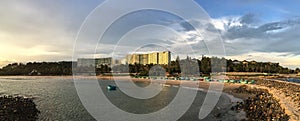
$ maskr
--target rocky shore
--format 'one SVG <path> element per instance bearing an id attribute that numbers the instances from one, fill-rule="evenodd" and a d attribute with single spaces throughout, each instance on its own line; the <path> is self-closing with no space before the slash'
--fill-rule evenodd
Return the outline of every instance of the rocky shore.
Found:
<path id="1" fill-rule="evenodd" d="M 291 116 L 291 121 L 299 121 L 300 119 L 300 84 L 287 82 L 282 81 L 273 79 L 266 79 L 264 80 L 257 80 L 257 85 L 265 87 L 274 95 L 274 97 L 280 100 L 280 104 L 284 107 L 286 107 L 286 113 Z"/>
<path id="2" fill-rule="evenodd" d="M 294 102 L 298 102 L 298 106 L 296 107 L 299 107 L 300 107 L 300 91 L 300 86 L 296 84 L 286 82 L 282 82 L 273 80 L 268 80 L 262 81 L 264 80 L 258 80 L 257 83 L 258 85 L 265 86 L 269 88 L 274 88 L 282 92 L 285 96 L 290 97 L 291 97 L 292 101 Z M 300 112 L 300 108 L 299 108 L 299 110 Z"/>
<path id="3" fill-rule="evenodd" d="M 242 102 L 236 103 L 238 104 L 234 106 L 230 109 L 233 110 L 237 111 L 244 110 L 246 113 L 246 117 L 247 117 L 246 121 L 258 121 L 256 120 L 265 121 L 288 121 L 290 117 L 286 114 L 285 113 L 285 109 L 282 108 L 279 103 L 273 96 L 273 95 L 268 92 L 268 90 L 256 88 L 251 88 L 245 85 L 244 85 L 231 91 L 235 93 L 242 93 L 252 95 L 256 95 L 254 96 L 249 97 Z"/>
<path id="4" fill-rule="evenodd" d="M 36 105 L 31 98 L 27 98 L 18 96 L 17 97 L 11 96 L 7 96 L 5 95 L 0 97 L 0 121 L 33 121 L 37 120 L 38 116 L 38 115 L 40 112 L 36 107 Z"/>

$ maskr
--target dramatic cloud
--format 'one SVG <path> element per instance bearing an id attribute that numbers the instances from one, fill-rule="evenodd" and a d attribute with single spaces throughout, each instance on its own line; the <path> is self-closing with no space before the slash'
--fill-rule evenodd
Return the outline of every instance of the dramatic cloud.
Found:
<path id="1" fill-rule="evenodd" d="M 221 43 L 212 43 L 214 42 L 218 42 L 218 36 L 221 35 L 224 43 L 226 54 L 228 58 L 242 59 L 264 61 L 281 62 L 284 66 L 295 67 L 300 63 L 296 60 L 299 60 L 300 52 L 299 48 L 300 42 L 298 38 L 300 38 L 300 18 L 294 18 L 285 20 L 281 20 L 274 22 L 269 22 L 265 23 L 261 22 L 260 17 L 253 14 L 247 14 L 243 16 L 229 16 L 220 18 L 212 19 L 211 23 L 204 23 L 197 20 L 193 20 L 187 21 L 195 23 L 200 31 L 200 35 L 188 24 L 185 22 L 176 22 L 170 25 L 170 27 L 176 27 L 180 34 L 179 35 L 180 37 L 167 38 L 165 39 L 172 42 L 169 48 L 174 48 L 183 52 L 187 52 L 184 46 L 192 46 L 193 51 L 184 54 L 195 54 L 199 56 L 203 54 L 206 55 L 210 55 L 209 50 L 214 49 L 221 49 L 219 48 L 213 48 L 214 46 Z M 219 54 L 214 56 L 220 56 Z M 261 56 L 265 58 L 259 57 Z"/>
<path id="2" fill-rule="evenodd" d="M 284 60 L 278 55 L 290 55 L 289 58 L 296 57 L 300 55 L 299 45 L 300 45 L 299 37 L 300 37 L 299 33 L 300 29 L 300 19 L 296 17 L 291 19 L 278 21 L 276 22 L 263 23 L 259 25 L 255 25 L 252 23 L 259 23 L 259 18 L 255 18 L 255 16 L 251 14 L 246 14 L 248 15 L 237 17 L 232 17 L 216 19 L 213 20 L 213 23 L 215 26 L 221 33 L 224 40 L 227 55 L 231 57 L 235 56 L 250 55 L 254 53 L 266 53 L 263 55 L 268 55 L 272 52 L 273 58 L 269 58 L 264 61 L 273 61 Z M 289 65 L 285 60 L 285 65 Z M 280 58 L 282 59 L 277 59 L 277 57 Z M 292 63 L 295 64 L 295 61 Z"/>
<path id="3" fill-rule="evenodd" d="M 279 62 L 291 67 L 299 66 L 300 51 L 299 47 L 300 43 L 300 18 L 295 17 L 296 12 L 295 6 L 289 7 L 276 8 L 277 4 L 272 8 L 269 2 L 264 2 L 264 4 L 259 6 L 259 1 L 249 3 L 250 6 L 258 6 L 257 9 L 267 8 L 267 14 L 259 14 L 254 9 L 253 13 L 243 15 L 254 8 L 249 8 L 242 2 L 238 2 L 240 0 L 235 0 L 238 4 L 228 3 L 224 4 L 225 8 L 219 8 L 225 11 L 212 10 L 207 11 L 218 15 L 210 21 L 192 20 L 183 20 L 178 17 L 163 12 L 155 11 L 145 11 L 132 13 L 124 16 L 114 23 L 103 38 L 99 45 L 95 48 L 96 43 L 99 39 L 91 39 L 99 37 L 99 35 L 91 36 L 94 33 L 88 33 L 82 36 L 83 41 L 76 43 L 83 47 L 78 52 L 81 57 L 91 57 L 96 56 L 100 57 L 115 56 L 120 57 L 144 47 L 144 48 L 161 50 L 161 48 L 171 50 L 182 56 L 191 55 L 199 56 L 204 55 L 223 56 L 221 51 L 225 52 L 228 58 L 249 59 L 265 61 Z M 81 24 L 92 10 L 104 0 L 81 1 L 75 0 L 71 2 L 67 1 L 51 1 L 47 0 L 31 1 L 7 0 L 1 0 L 0 14 L 3 16 L 0 20 L 0 38 L 1 42 L 0 47 L 0 66 L 7 63 L 14 62 L 72 60 L 73 49 L 74 41 Z M 96 23 L 86 27 L 94 32 L 103 26 L 103 22 L 95 21 L 86 21 Z M 104 21 L 110 16 L 116 15 L 115 11 L 120 8 L 112 8 L 109 14 L 96 16 Z M 215 9 L 214 5 L 221 2 L 207 2 L 208 8 Z M 140 27 L 145 24 L 154 24 L 166 27 L 148 26 Z M 290 16 L 279 18 L 285 14 Z M 224 43 L 219 43 L 222 37 Z M 219 50 L 212 54 L 212 50 Z M 263 59 L 258 56 L 268 57 Z M 195 27 L 199 30 L 195 32 Z M 238 12 L 239 9 L 244 12 Z M 262 17 L 267 16 L 267 19 Z M 117 42 L 121 39 L 121 42 Z"/>
<path id="4" fill-rule="evenodd" d="M 0 54 L 2 59 L 0 59 L 0 64 L 3 65 L 12 62 L 42 61 L 48 61 L 71 60 L 75 36 L 81 23 L 87 15 L 93 8 L 90 4 L 90 2 L 86 2 L 86 4 L 78 6 L 78 1 L 67 2 L 65 1 L 54 1 L 56 2 L 45 0 L 34 1 L 32 0 L 28 1 L 10 0 L 1 0 L 0 3 L 1 4 L 0 11 L 1 16 L 0 23 L 0 39 L 1 43 L 0 48 Z M 89 6 L 90 8 L 85 7 Z"/>

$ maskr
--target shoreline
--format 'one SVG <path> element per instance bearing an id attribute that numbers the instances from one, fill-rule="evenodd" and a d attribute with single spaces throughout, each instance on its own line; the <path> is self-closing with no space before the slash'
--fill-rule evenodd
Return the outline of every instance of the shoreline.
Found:
<path id="1" fill-rule="evenodd" d="M 73 77 L 80 78 L 89 78 L 93 79 L 92 78 L 102 79 L 113 80 L 111 79 L 113 76 L 87 76 L 75 75 L 76 76 L 72 75 L 55 75 L 37 76 L 20 75 L 0 75 L 0 78 L 14 78 L 18 77 L 22 78 L 20 77 L 33 78 L 46 78 L 44 77 L 53 78 L 75 78 Z M 245 77 L 245 79 L 250 79 L 261 80 L 265 80 L 276 81 L 286 83 L 298 85 L 300 86 L 300 83 L 294 82 L 285 81 L 281 80 L 275 78 L 275 79 L 266 78 L 264 77 L 265 78 L 251 77 Z M 134 78 L 131 77 L 131 79 L 133 79 L 137 81 L 146 80 L 150 80 L 150 79 Z M 190 80 L 166 80 L 169 81 L 192 81 Z M 115 77 L 126 77 L 124 76 L 114 76 Z M 238 83 L 233 83 L 236 84 L 240 84 Z M 239 78 L 241 78 L 240 76 Z"/>
<path id="2" fill-rule="evenodd" d="M 288 114 L 290 117 L 290 121 L 296 121 L 300 119 L 299 114 L 300 109 L 300 105 L 299 100 L 293 100 L 293 98 L 289 96 L 286 96 L 286 94 L 293 94 L 294 90 L 296 94 L 300 94 L 300 84 L 298 83 L 290 82 L 274 79 L 256 78 L 257 84 L 250 84 L 228 83 L 222 83 L 224 84 L 223 93 L 226 94 L 233 96 L 234 98 L 238 98 L 244 100 L 245 100 L 249 97 L 253 97 L 256 95 L 254 94 L 237 93 L 232 90 L 234 90 L 244 85 L 252 89 L 255 88 L 262 89 L 266 89 L 279 103 L 281 108 L 285 109 L 285 114 Z M 178 86 L 182 84 L 186 85 L 185 86 L 198 84 L 197 88 L 203 89 L 204 90 L 208 90 L 209 86 L 214 83 L 216 83 L 220 84 L 222 82 L 207 82 L 203 81 L 173 80 L 156 80 L 157 82 L 155 83 L 161 83 L 161 84 L 165 83 L 167 85 L 174 85 Z M 119 81 L 126 81 L 143 82 L 147 82 L 147 83 L 151 82 L 151 79 L 131 78 L 130 77 L 131 81 L 126 78 L 121 76 L 117 76 L 113 78 L 110 76 L 75 76 L 75 78 L 80 78 L 107 80 L 111 80 L 115 79 Z M 25 77 L 28 78 L 48 78 L 74 78 L 73 76 L 0 76 L 0 78 L 16 78 L 16 79 Z M 294 89 L 294 85 L 299 87 L 297 93 L 297 88 L 293 90 L 291 92 L 290 90 L 291 84 Z"/>
<path id="3" fill-rule="evenodd" d="M 224 94 L 228 94 L 228 97 L 232 96 L 235 98 L 241 99 L 245 101 L 247 98 L 251 98 L 256 96 L 256 94 L 250 94 L 252 93 L 247 94 L 243 93 L 237 93 L 232 91 L 244 85 L 250 88 L 251 89 L 266 89 L 268 94 L 272 95 L 272 99 L 273 99 L 277 100 L 280 105 L 280 107 L 284 109 L 284 113 L 291 117 L 290 118 L 289 121 L 295 121 L 299 120 L 299 116 L 297 112 L 296 114 L 293 108 L 295 108 L 288 105 L 287 105 L 290 99 L 287 99 L 287 97 L 278 96 L 278 89 L 277 91 L 268 87 L 257 84 L 249 84 L 231 83 L 222 83 L 224 84 L 223 91 Z M 184 83 L 186 85 L 190 84 L 197 83 L 199 84 L 198 88 L 206 90 L 208 90 L 209 86 L 213 83 L 221 83 L 219 82 L 215 82 L 195 81 L 175 80 L 166 80 L 166 84 L 169 85 L 179 85 Z M 131 78 L 133 82 L 151 82 L 151 79 Z M 300 85 L 300 84 L 295 83 L 291 82 L 284 82 L 286 81 L 277 80 L 278 82 L 283 83 L 290 85 L 291 84 Z M 113 80 L 113 78 L 109 77 L 101 76 L 103 77 L 97 77 L 98 79 L 107 80 Z M 116 77 L 115 78 L 116 80 L 121 81 L 125 81 L 124 78 Z M 255 80 L 265 81 L 267 80 L 261 79 L 257 79 Z M 156 83 L 160 83 L 162 82 L 158 82 Z"/>
<path id="4" fill-rule="evenodd" d="M 265 80 L 259 80 L 261 81 L 259 85 L 257 85 L 259 88 L 266 89 L 278 100 L 279 100 L 279 104 L 286 109 L 285 112 L 291 117 L 290 121 L 296 121 L 300 120 L 300 84 L 288 82 L 276 79 L 267 79 Z"/>

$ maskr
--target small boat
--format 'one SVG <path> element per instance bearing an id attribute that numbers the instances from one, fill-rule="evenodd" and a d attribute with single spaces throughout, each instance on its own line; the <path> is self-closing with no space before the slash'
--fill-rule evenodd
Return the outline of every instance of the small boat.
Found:
<path id="1" fill-rule="evenodd" d="M 107 89 L 111 91 L 112 90 L 116 90 L 117 87 L 113 85 L 109 85 L 108 84 Z"/>

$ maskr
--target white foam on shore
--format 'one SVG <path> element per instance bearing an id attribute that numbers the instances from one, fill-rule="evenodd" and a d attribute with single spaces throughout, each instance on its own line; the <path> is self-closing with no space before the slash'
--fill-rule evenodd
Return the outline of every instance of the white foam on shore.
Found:
<path id="1" fill-rule="evenodd" d="M 198 88 L 190 87 L 181 86 L 182 88 L 187 89 L 200 91 L 206 91 L 202 88 Z"/>

